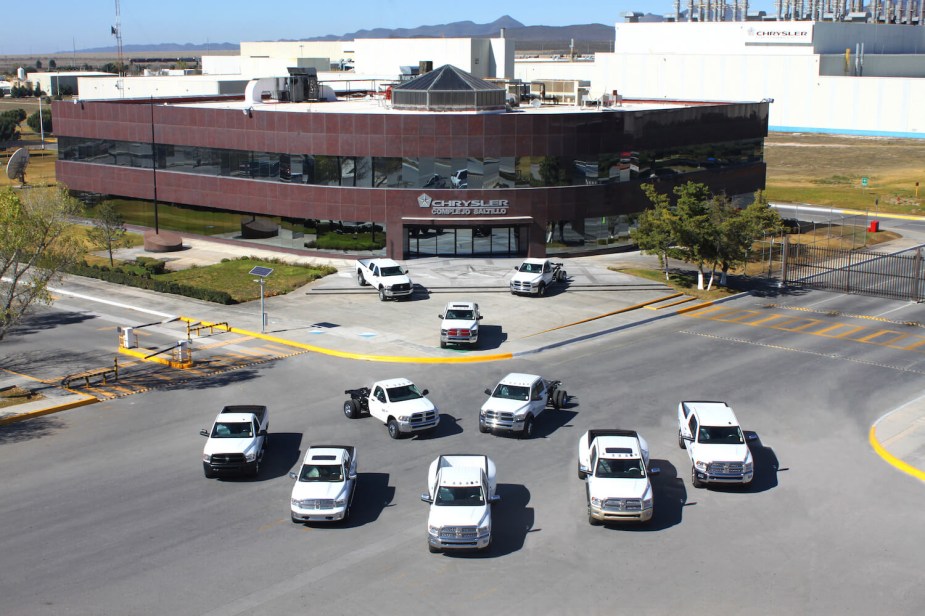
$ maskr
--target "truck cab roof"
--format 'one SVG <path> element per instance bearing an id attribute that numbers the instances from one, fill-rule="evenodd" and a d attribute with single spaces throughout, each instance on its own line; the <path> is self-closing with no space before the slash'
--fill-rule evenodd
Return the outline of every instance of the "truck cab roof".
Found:
<path id="1" fill-rule="evenodd" d="M 499 384 L 514 385 L 528 387 L 542 377 L 536 375 L 521 373 L 510 373 L 499 381 Z"/>
<path id="2" fill-rule="evenodd" d="M 705 401 L 690 401 L 680 403 L 691 411 L 696 413 L 699 419 L 700 425 L 713 426 L 737 426 L 739 425 L 736 417 L 731 408 L 725 402 Z"/>
<path id="3" fill-rule="evenodd" d="M 482 468 L 474 467 L 445 467 L 440 470 L 440 480 L 439 484 L 442 486 L 474 486 L 481 485 L 482 481 Z"/>
<path id="4" fill-rule="evenodd" d="M 600 458 L 617 459 L 629 459 L 640 458 L 641 454 L 639 450 L 639 442 L 637 438 L 624 436 L 603 436 L 595 439 L 598 446 L 598 455 Z"/>
<path id="5" fill-rule="evenodd" d="M 344 464 L 346 457 L 346 449 L 339 447 L 310 447 L 304 456 L 303 464 Z"/>
<path id="6" fill-rule="evenodd" d="M 382 380 L 375 383 L 386 389 L 411 385 L 413 385 L 412 381 L 406 378 L 394 378 L 390 379 Z"/>

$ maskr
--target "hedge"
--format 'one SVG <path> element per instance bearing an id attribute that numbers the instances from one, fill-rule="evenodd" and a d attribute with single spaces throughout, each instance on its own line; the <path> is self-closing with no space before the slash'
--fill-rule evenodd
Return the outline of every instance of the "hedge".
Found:
<path id="1" fill-rule="evenodd" d="M 228 305 L 237 303 L 229 293 L 219 290 L 207 289 L 179 284 L 175 282 L 158 280 L 151 277 L 152 273 L 160 273 L 151 270 L 163 270 L 163 262 L 151 259 L 162 266 L 146 263 L 140 263 L 145 269 L 145 274 L 137 274 L 118 267 L 113 269 L 106 266 L 93 266 L 83 262 L 74 265 L 67 269 L 67 273 L 106 281 L 118 284 L 189 297 L 206 301 Z M 138 266 L 131 268 L 137 271 Z"/>

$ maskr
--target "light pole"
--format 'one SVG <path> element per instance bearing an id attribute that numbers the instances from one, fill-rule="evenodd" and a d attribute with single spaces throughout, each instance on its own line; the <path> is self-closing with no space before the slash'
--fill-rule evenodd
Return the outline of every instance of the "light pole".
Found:
<path id="1" fill-rule="evenodd" d="M 151 137 L 152 159 L 152 172 L 153 194 L 154 215 L 155 235 L 159 234 L 158 206 L 157 197 L 156 172 L 157 158 L 155 136 L 153 95 L 150 100 Z"/>
<path id="2" fill-rule="evenodd" d="M 255 266 L 250 270 L 249 274 L 259 277 L 253 281 L 260 283 L 260 307 L 261 333 L 265 333 L 265 329 L 267 318 L 264 301 L 265 295 L 265 279 L 273 272 L 272 268 L 261 266 Z"/>
<path id="3" fill-rule="evenodd" d="M 39 88 L 39 93 L 38 97 L 40 121 L 39 120 L 40 129 L 41 149 L 45 151 L 44 136 L 44 127 L 42 107 L 41 88 Z"/>

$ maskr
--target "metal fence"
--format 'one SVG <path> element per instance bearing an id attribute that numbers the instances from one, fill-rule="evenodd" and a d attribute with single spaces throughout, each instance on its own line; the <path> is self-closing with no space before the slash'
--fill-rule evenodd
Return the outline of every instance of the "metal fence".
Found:
<path id="1" fill-rule="evenodd" d="M 812 288 L 918 302 L 925 302 L 925 270 L 922 247 L 896 253 L 881 253 L 868 250 L 825 247 L 788 242 L 786 236 L 780 246 L 780 280 L 789 285 L 800 285 Z"/>

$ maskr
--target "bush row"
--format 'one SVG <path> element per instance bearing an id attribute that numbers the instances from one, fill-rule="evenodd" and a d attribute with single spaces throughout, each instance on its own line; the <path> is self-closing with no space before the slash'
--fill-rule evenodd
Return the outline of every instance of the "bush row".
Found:
<path id="1" fill-rule="evenodd" d="M 170 281 L 164 281 L 152 278 L 152 271 L 147 268 L 147 264 L 141 264 L 146 273 L 141 274 L 118 267 L 112 269 L 107 266 L 98 266 L 88 265 L 85 261 L 68 268 L 67 273 L 98 279 L 118 284 L 151 290 L 163 293 L 169 293 L 221 304 L 232 304 L 237 303 L 227 291 L 207 289 L 185 285 Z M 163 269 L 163 261 L 160 267 L 153 265 L 151 269 Z M 131 269 L 138 270 L 137 264 Z"/>

